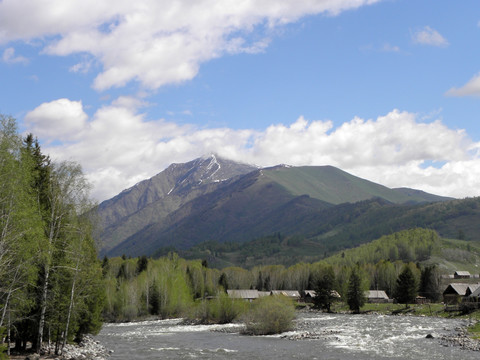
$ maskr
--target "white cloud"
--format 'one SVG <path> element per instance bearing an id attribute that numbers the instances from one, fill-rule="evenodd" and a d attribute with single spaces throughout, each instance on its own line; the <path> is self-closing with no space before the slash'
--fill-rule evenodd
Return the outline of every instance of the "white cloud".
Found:
<path id="1" fill-rule="evenodd" d="M 81 101 L 71 101 L 67 99 L 61 99 L 42 104 L 26 114 L 25 119 L 26 124 L 31 132 L 48 142 L 64 138 L 74 140 L 80 138 L 87 125 L 88 116 L 83 110 Z"/>
<path id="2" fill-rule="evenodd" d="M 415 43 L 440 47 L 445 47 L 449 45 L 448 41 L 437 31 L 429 26 L 425 26 L 423 29 L 416 32 L 412 34 L 412 38 Z"/>
<path id="3" fill-rule="evenodd" d="M 28 59 L 22 56 L 15 56 L 15 49 L 12 47 L 8 47 L 10 48 L 5 49 L 2 56 L 2 60 L 6 63 L 9 64 L 13 64 L 17 63 L 26 64 L 28 63 Z"/>
<path id="4" fill-rule="evenodd" d="M 480 74 L 477 74 L 471 79 L 463 86 L 459 88 L 452 88 L 446 92 L 447 97 L 448 96 L 480 96 Z"/>
<path id="5" fill-rule="evenodd" d="M 180 83 L 196 76 L 202 63 L 226 54 L 262 52 L 268 45 L 274 28 L 296 21 L 304 16 L 322 13 L 336 15 L 343 11 L 375 3 L 381 0 L 265 0 L 260 2 L 251 0 L 244 1 L 230 0 L 135 0 L 72 0 L 68 1 L 60 0 L 2 0 L 0 4 L 0 44 L 18 40 L 42 40 L 45 53 L 64 56 L 76 53 L 91 54 L 103 67 L 103 71 L 94 79 L 94 87 L 99 90 L 123 86 L 132 81 L 139 81 L 145 88 L 154 89 L 167 84 Z M 72 71 L 85 71 L 90 69 L 90 59 L 70 67 Z M 262 35 L 253 39 L 248 38 L 254 29 L 259 29 Z"/>
<path id="6" fill-rule="evenodd" d="M 390 43 L 385 43 L 382 48 L 382 51 L 387 52 L 400 52 L 400 50 L 399 46 L 388 44 Z"/>
<path id="7" fill-rule="evenodd" d="M 164 120 L 148 120 L 139 110 L 144 104 L 131 98 L 120 98 L 100 109 L 87 122 L 80 103 L 63 99 L 41 105 L 27 116 L 35 134 L 48 140 L 63 134 L 63 143 L 51 143 L 44 146 L 44 151 L 56 159 L 74 160 L 80 162 L 94 186 L 94 196 L 101 200 L 111 197 L 139 181 L 153 176 L 173 162 L 185 162 L 211 152 L 215 152 L 234 160 L 265 166 L 283 163 L 294 165 L 333 165 L 358 176 L 392 187 L 412 187 L 438 194 L 459 197 L 479 195 L 478 182 L 480 175 L 480 144 L 472 141 L 464 131 L 448 129 L 440 120 L 427 123 L 420 122 L 415 114 L 395 110 L 383 116 L 369 120 L 355 118 L 337 127 L 330 121 L 309 121 L 302 117 L 289 125 L 275 124 L 262 131 L 245 130 L 235 130 L 227 128 L 199 129 L 192 125 L 181 126 Z M 72 124 L 69 131 L 62 131 L 59 123 L 60 118 L 64 119 L 66 124 Z M 444 164 L 440 167 L 426 166 L 432 162 Z"/>

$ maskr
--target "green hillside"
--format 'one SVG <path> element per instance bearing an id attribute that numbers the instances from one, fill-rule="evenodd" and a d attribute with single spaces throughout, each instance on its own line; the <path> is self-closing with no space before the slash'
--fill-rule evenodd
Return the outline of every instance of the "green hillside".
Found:
<path id="1" fill-rule="evenodd" d="M 352 203 L 373 198 L 380 198 L 397 204 L 432 201 L 443 201 L 448 199 L 446 198 L 425 193 L 409 189 L 391 189 L 386 187 L 352 175 L 337 168 L 330 166 L 308 166 L 296 167 L 276 166 L 278 167 L 269 168 L 262 170 L 263 174 L 265 178 L 284 187 L 292 194 L 297 196 L 305 194 L 317 199 L 336 205 L 347 202 Z M 426 200 L 425 195 L 430 195 Z"/>
<path id="2" fill-rule="evenodd" d="M 443 239 L 454 239 L 463 238 L 465 246 L 475 247 L 480 241 L 480 198 L 475 198 L 439 203 L 407 206 L 391 204 L 379 199 L 368 200 L 352 204 L 341 204 L 318 211 L 312 208 L 300 214 L 297 208 L 290 212 L 278 213 L 277 221 L 287 225 L 281 231 L 243 243 L 209 241 L 200 243 L 189 250 L 183 249 L 181 255 L 190 258 L 208 258 L 210 263 L 225 266 L 233 265 L 248 267 L 267 264 L 279 264 L 290 265 L 300 261 L 309 262 L 316 261 L 372 241 L 393 233 L 414 228 L 425 228 L 434 229 Z M 458 267 L 464 260 L 469 263 L 468 257 L 458 249 L 444 254 L 435 254 Z M 291 225 L 296 221 L 298 231 L 290 233 Z M 445 267 L 452 268 L 455 267 L 446 263 Z M 446 243 L 445 248 L 452 247 Z"/>

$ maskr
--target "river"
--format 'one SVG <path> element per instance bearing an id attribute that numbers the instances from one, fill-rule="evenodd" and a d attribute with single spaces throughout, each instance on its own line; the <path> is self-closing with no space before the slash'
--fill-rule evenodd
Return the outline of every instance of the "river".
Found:
<path id="1" fill-rule="evenodd" d="M 296 322 L 296 330 L 276 336 L 251 336 L 241 335 L 238 331 L 238 325 L 182 325 L 181 320 L 164 320 L 117 324 L 105 324 L 97 339 L 114 352 L 109 359 L 276 359 L 344 360 L 349 359 L 378 359 L 443 360 L 480 359 L 480 352 L 469 351 L 461 348 L 444 346 L 439 338 L 443 335 L 454 335 L 456 328 L 466 325 L 466 320 L 425 317 L 299 313 Z M 427 339 L 426 334 L 432 334 L 435 338 Z"/>

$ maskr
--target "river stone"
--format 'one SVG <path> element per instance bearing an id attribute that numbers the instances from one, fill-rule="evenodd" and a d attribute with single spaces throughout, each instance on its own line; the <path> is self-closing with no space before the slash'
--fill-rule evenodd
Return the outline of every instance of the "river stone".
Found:
<path id="1" fill-rule="evenodd" d="M 40 360 L 40 355 L 38 354 L 32 354 L 28 355 L 25 359 L 26 360 Z"/>

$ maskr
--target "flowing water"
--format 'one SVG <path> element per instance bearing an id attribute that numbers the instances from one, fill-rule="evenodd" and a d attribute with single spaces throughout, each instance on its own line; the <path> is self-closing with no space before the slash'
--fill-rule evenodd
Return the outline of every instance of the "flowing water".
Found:
<path id="1" fill-rule="evenodd" d="M 275 336 L 251 336 L 241 335 L 235 325 L 182 325 L 180 320 L 165 320 L 118 324 L 105 324 L 97 338 L 109 349 L 115 350 L 110 359 L 286 359 L 333 360 L 356 359 L 394 359 L 445 360 L 480 359 L 480 352 L 467 351 L 459 347 L 448 347 L 441 344 L 440 336 L 456 334 L 455 328 L 466 325 L 465 320 L 458 320 L 424 317 L 383 316 L 379 315 L 354 315 L 305 313 L 298 315 L 295 331 Z M 432 334 L 435 338 L 427 339 L 426 334 Z"/>

